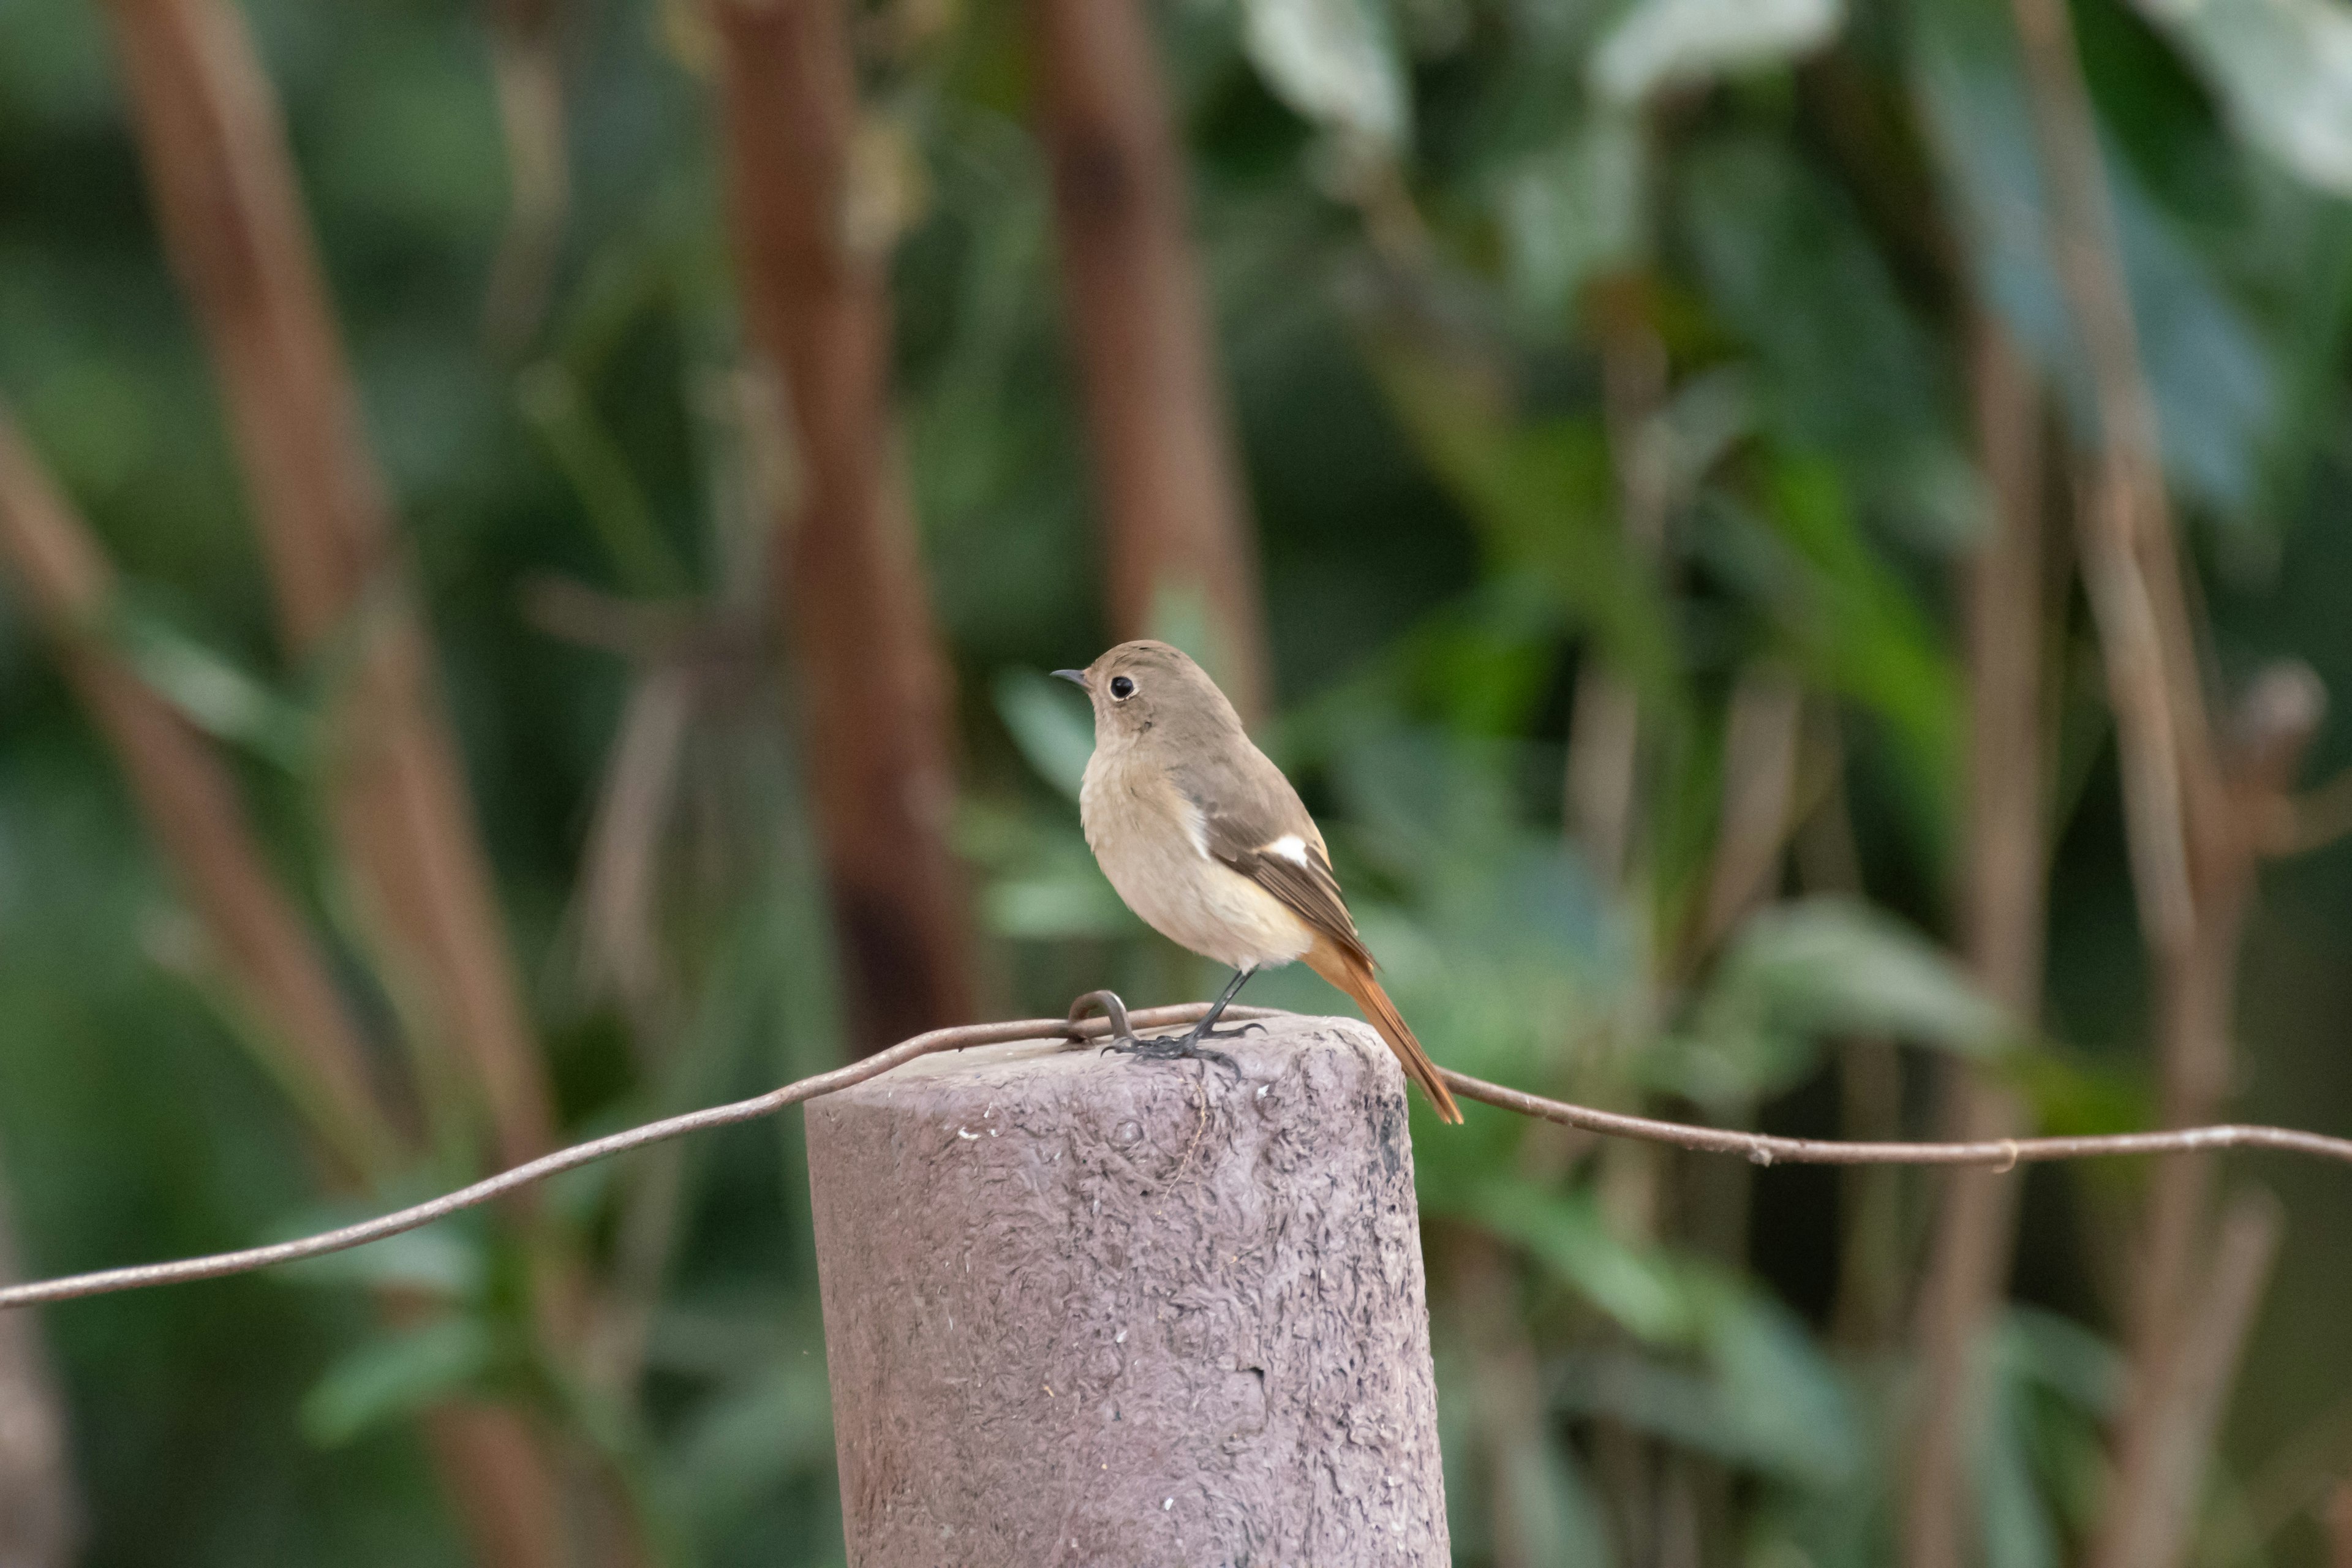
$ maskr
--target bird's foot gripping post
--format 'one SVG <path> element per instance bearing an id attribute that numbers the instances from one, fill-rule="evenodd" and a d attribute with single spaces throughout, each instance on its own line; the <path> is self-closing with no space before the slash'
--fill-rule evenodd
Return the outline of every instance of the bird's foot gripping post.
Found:
<path id="1" fill-rule="evenodd" d="M 1184 1036 L 1108 1042 L 1101 1049 L 1146 1060 L 1163 1061 L 1193 1059 L 1223 1067 L 1237 1082 L 1241 1076 L 1239 1065 L 1229 1054 L 1200 1045 L 1197 1036 L 1188 1034 Z"/>
<path id="2" fill-rule="evenodd" d="M 1246 973 L 1238 978 L 1196 1026 L 1182 1035 L 1139 1039 L 1129 1026 L 1124 1003 L 1114 992 L 1100 990 L 1084 994 L 1073 1003 L 1069 1016 L 1074 1038 L 1076 1026 L 1089 1012 L 1099 1007 L 1111 1021 L 1111 1030 L 1100 1049 L 1154 1061 L 1193 1059 L 1220 1066 L 1237 1080 L 1242 1075 L 1237 1062 L 1226 1053 L 1203 1047 L 1202 1040 L 1238 1039 L 1253 1032 L 1264 1033 L 1264 1026 L 1254 1020 L 1223 1031 L 1213 1026 L 1237 990 Z"/>

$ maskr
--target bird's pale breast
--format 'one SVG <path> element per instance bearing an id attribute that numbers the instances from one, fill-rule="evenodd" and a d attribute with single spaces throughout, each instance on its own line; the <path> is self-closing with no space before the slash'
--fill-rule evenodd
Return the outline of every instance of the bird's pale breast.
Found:
<path id="1" fill-rule="evenodd" d="M 1286 963 L 1303 955 L 1313 942 L 1313 931 L 1266 889 L 1209 857 L 1200 810 L 1181 795 L 1162 768 L 1098 748 L 1088 763 L 1081 788 L 1081 813 L 1086 837 L 1106 875 L 1127 905 L 1158 931 L 1194 952 L 1238 969 Z"/>

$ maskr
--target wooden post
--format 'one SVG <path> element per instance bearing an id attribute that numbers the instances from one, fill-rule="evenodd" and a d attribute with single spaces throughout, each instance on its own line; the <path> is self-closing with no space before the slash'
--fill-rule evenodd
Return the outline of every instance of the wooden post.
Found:
<path id="1" fill-rule="evenodd" d="M 849 1560 L 860 1568 L 927 1568 L 961 1563 L 1430 1565 L 1449 1563 L 1423 1274 L 1402 1077 L 1379 1038 L 1355 1020 L 1283 1017 L 1223 1046 L 1242 1074 L 1038 1042 L 937 1055 L 810 1105 L 807 1119 L 814 1218 Z"/>

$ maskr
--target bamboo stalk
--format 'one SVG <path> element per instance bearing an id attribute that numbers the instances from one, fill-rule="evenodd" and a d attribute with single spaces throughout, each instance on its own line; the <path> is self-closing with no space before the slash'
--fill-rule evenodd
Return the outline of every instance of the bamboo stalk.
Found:
<path id="1" fill-rule="evenodd" d="M 2244 905 L 2265 832 L 2315 718 L 2316 694 L 2305 674 L 2282 734 L 2223 753 L 2214 738 L 2162 472 L 2155 408 L 2141 365 L 2093 111 L 2064 0 L 2012 0 L 2045 178 L 2053 257 L 2092 369 L 2101 441 L 2077 510 L 2084 580 L 2099 629 L 2122 760 L 2131 863 L 2144 934 L 2155 973 L 2161 1095 L 2166 1121 L 2181 1126 L 2213 1113 L 2227 1096 L 2231 1073 L 2230 1028 Z M 2093 1547 L 2094 1568 L 2171 1568 L 2186 1540 L 2146 1528 L 2201 1477 L 2201 1467 L 2183 1471 L 2166 1401 L 2191 1352 L 2197 1258 L 2205 1244 L 2212 1173 L 2199 1158 L 2158 1171 L 2151 1192 L 2131 1306 L 2132 1392 L 2115 1432 L 2118 1470 Z"/>
<path id="2" fill-rule="evenodd" d="M 509 209 L 484 297 L 483 314 L 486 336 L 494 347 L 509 353 L 520 349 L 540 325 L 571 205 L 564 80 L 558 48 L 565 7 L 561 0 L 492 0 L 487 7 L 492 33 L 491 62 L 508 162 Z"/>
<path id="3" fill-rule="evenodd" d="M 364 437 L 356 393 L 305 217 L 278 106 L 239 11 L 224 0 L 110 0 L 107 7 L 166 249 L 207 342 L 270 574 L 282 637 L 290 652 L 341 677 L 330 695 L 321 775 L 341 873 L 378 971 L 401 1014 L 421 1089 L 458 1091 L 439 1111 L 481 1121 L 501 1163 L 533 1155 L 554 1143 L 553 1102 L 525 1010 L 420 612 L 412 600 L 389 501 Z M 551 1568 L 562 1542 L 555 1461 L 515 1413 L 484 1409 L 463 1425 L 426 1423 L 442 1478 L 463 1514 L 478 1561 L 505 1568 Z M 575 1308 L 576 1282 L 551 1266 L 537 1300 L 553 1329 Z"/>
<path id="4" fill-rule="evenodd" d="M 2253 1192 L 2233 1198 L 2221 1217 L 2211 1268 L 2201 1277 L 2193 1302 L 2184 1313 L 2178 1349 L 2160 1364 L 2163 1382 L 2142 1396 L 2148 1415 L 2133 1428 L 2137 1447 L 2127 1455 L 2116 1485 L 2134 1504 L 2128 1510 L 2110 1504 L 2092 1560 L 2095 1563 L 2170 1564 L 2187 1562 L 2204 1491 L 2204 1475 L 2245 1345 L 2276 1259 L 2284 1224 L 2278 1204 L 2266 1193 Z"/>
<path id="5" fill-rule="evenodd" d="M 1642 762 L 1642 719 L 1638 696 L 1623 675 L 1591 659 L 1579 675 L 1572 710 L 1563 800 L 1564 816 L 1598 879 L 1606 886 L 1621 886 L 1632 871 L 1633 847 L 1638 828 L 1637 791 Z M 1600 326 L 1606 426 L 1622 529 L 1629 541 L 1647 558 L 1656 562 L 1664 552 L 1668 506 L 1666 484 L 1648 427 L 1667 395 L 1670 366 L 1664 345 L 1623 289 L 1600 292 Z"/>
<path id="6" fill-rule="evenodd" d="M 718 0 L 723 125 L 732 227 L 750 345 L 787 387 L 802 484 L 796 503 L 780 508 L 777 594 L 797 671 L 805 753 L 823 835 L 837 937 L 844 949 L 854 1030 L 863 1050 L 970 1014 L 973 996 L 971 942 L 961 873 L 947 837 L 953 792 L 949 667 L 932 614 L 897 457 L 889 401 L 890 321 L 884 255 L 849 224 L 856 103 L 843 0 Z"/>
<path id="7" fill-rule="evenodd" d="M 1774 895 L 1791 830 L 1804 695 L 1787 670 L 1763 664 L 1740 672 L 1727 706 L 1722 784 L 1717 835 L 1689 961 L 1714 951 L 1747 914 Z"/>
<path id="8" fill-rule="evenodd" d="M 211 744 L 152 690 L 99 634 L 113 587 L 112 568 L 2 409 L 0 413 L 0 549 L 51 637 L 74 689 L 109 740 L 157 847 L 185 891 L 244 1013 L 257 1024 L 278 1076 L 333 1163 L 330 1184 L 348 1190 L 391 1171 L 409 1151 L 381 1106 L 358 1029 L 308 928 L 268 866 L 226 765 Z M 473 1405 L 428 1411 L 424 1421 L 437 1470 L 466 1521 L 478 1562 L 488 1568 L 556 1568 L 553 1483 L 528 1426 L 514 1413 Z M 387 1300 L 384 1309 L 396 1324 L 415 1318 L 414 1308 Z M 0 1527 L 0 1563 L 14 1563 Z"/>
<path id="9" fill-rule="evenodd" d="M 1563 1522 L 1553 1516 L 1549 1421 L 1541 1362 L 1527 1329 L 1511 1260 L 1496 1241 L 1467 1228 L 1452 1231 L 1446 1247 L 1448 1295 L 1467 1352 L 1475 1464 L 1491 1537 L 1491 1560 L 1496 1568 L 1546 1568 L 1561 1561 Z"/>
<path id="10" fill-rule="evenodd" d="M 37 1324 L 27 1317 L 0 1317 L 0 1564 L 7 1568 L 67 1568 L 75 1557 L 81 1530 L 68 1449 L 62 1405 L 47 1368 Z M 0 1180 L 0 1287 L 14 1282 L 17 1275 L 13 1219 L 5 1182 Z"/>
<path id="11" fill-rule="evenodd" d="M 109 741 L 152 837 L 191 900 L 244 1016 L 256 1024 L 277 1074 L 306 1113 L 347 1182 L 386 1173 L 403 1154 L 403 1142 L 380 1109 L 362 1037 L 305 921 L 271 874 L 227 768 L 210 743 L 149 687 L 100 633 L 115 588 L 110 565 L 7 416 L 0 408 L 0 551 L 48 633 L 74 690 Z"/>
<path id="12" fill-rule="evenodd" d="M 1041 137 L 1050 162 L 1071 344 L 1081 372 L 1103 519 L 1109 617 L 1116 637 L 1164 636 L 1191 600 L 1207 618 L 1202 659 L 1247 721 L 1265 717 L 1271 695 L 1258 560 L 1188 223 L 1187 172 L 1157 63 L 1149 16 L 1139 0 L 1029 0 Z"/>
<path id="13" fill-rule="evenodd" d="M 464 1061 L 503 1159 L 525 1158 L 552 1143 L 553 1114 L 418 613 L 410 598 L 389 504 L 363 435 L 357 398 L 308 229 L 277 106 L 238 11 L 223 0 L 110 0 L 109 10 L 164 242 L 209 345 L 271 574 L 284 640 L 297 657 L 347 655 L 350 671 L 332 708 L 327 778 L 333 826 L 362 916 L 416 1046 L 446 1041 Z"/>
<path id="14" fill-rule="evenodd" d="M 1969 798 L 1962 903 L 1962 949 L 1980 985 L 2025 1030 L 2039 1015 L 2046 903 L 2043 626 L 2042 408 L 2029 369 L 2003 330 L 1982 317 L 1972 327 L 1971 378 L 1979 457 L 1993 504 L 1986 540 L 1967 563 L 1965 587 L 1969 717 Z M 1956 1172 L 1947 1180 L 1917 1316 L 1917 1350 L 1927 1371 L 1914 1440 L 1904 1518 L 1905 1562 L 1912 1568 L 1958 1568 L 1970 1559 L 1974 1516 L 1961 1463 L 1980 1413 L 1971 1375 L 1984 1328 L 2005 1290 L 2018 1187 L 1979 1172 Z M 1947 1079 L 1949 1135 L 1963 1139 L 2016 1136 L 2026 1118 L 2013 1093 L 1984 1077 L 1954 1070 Z"/>

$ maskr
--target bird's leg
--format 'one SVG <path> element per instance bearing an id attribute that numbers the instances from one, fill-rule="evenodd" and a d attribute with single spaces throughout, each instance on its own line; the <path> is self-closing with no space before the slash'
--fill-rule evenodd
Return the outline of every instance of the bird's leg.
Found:
<path id="1" fill-rule="evenodd" d="M 1152 1060 L 1195 1059 L 1216 1062 L 1237 1079 L 1242 1075 L 1238 1066 L 1229 1055 L 1202 1047 L 1203 1039 L 1234 1038 L 1261 1026 L 1252 1022 L 1234 1030 L 1216 1031 L 1213 1025 L 1255 972 L 1253 967 L 1239 970 L 1220 996 L 1198 1023 L 1183 1035 L 1149 1039 L 1115 1040 L 1102 1048 Z"/>
<path id="2" fill-rule="evenodd" d="M 1213 1027 L 1216 1021 L 1255 973 L 1255 966 L 1240 969 L 1207 1013 L 1194 1026 L 1187 1037 L 1196 1041 L 1205 1039 L 1237 1038 L 1253 1030 L 1264 1033 L 1264 1025 L 1255 1021 L 1247 1022 L 1234 1028 L 1221 1031 Z"/>

